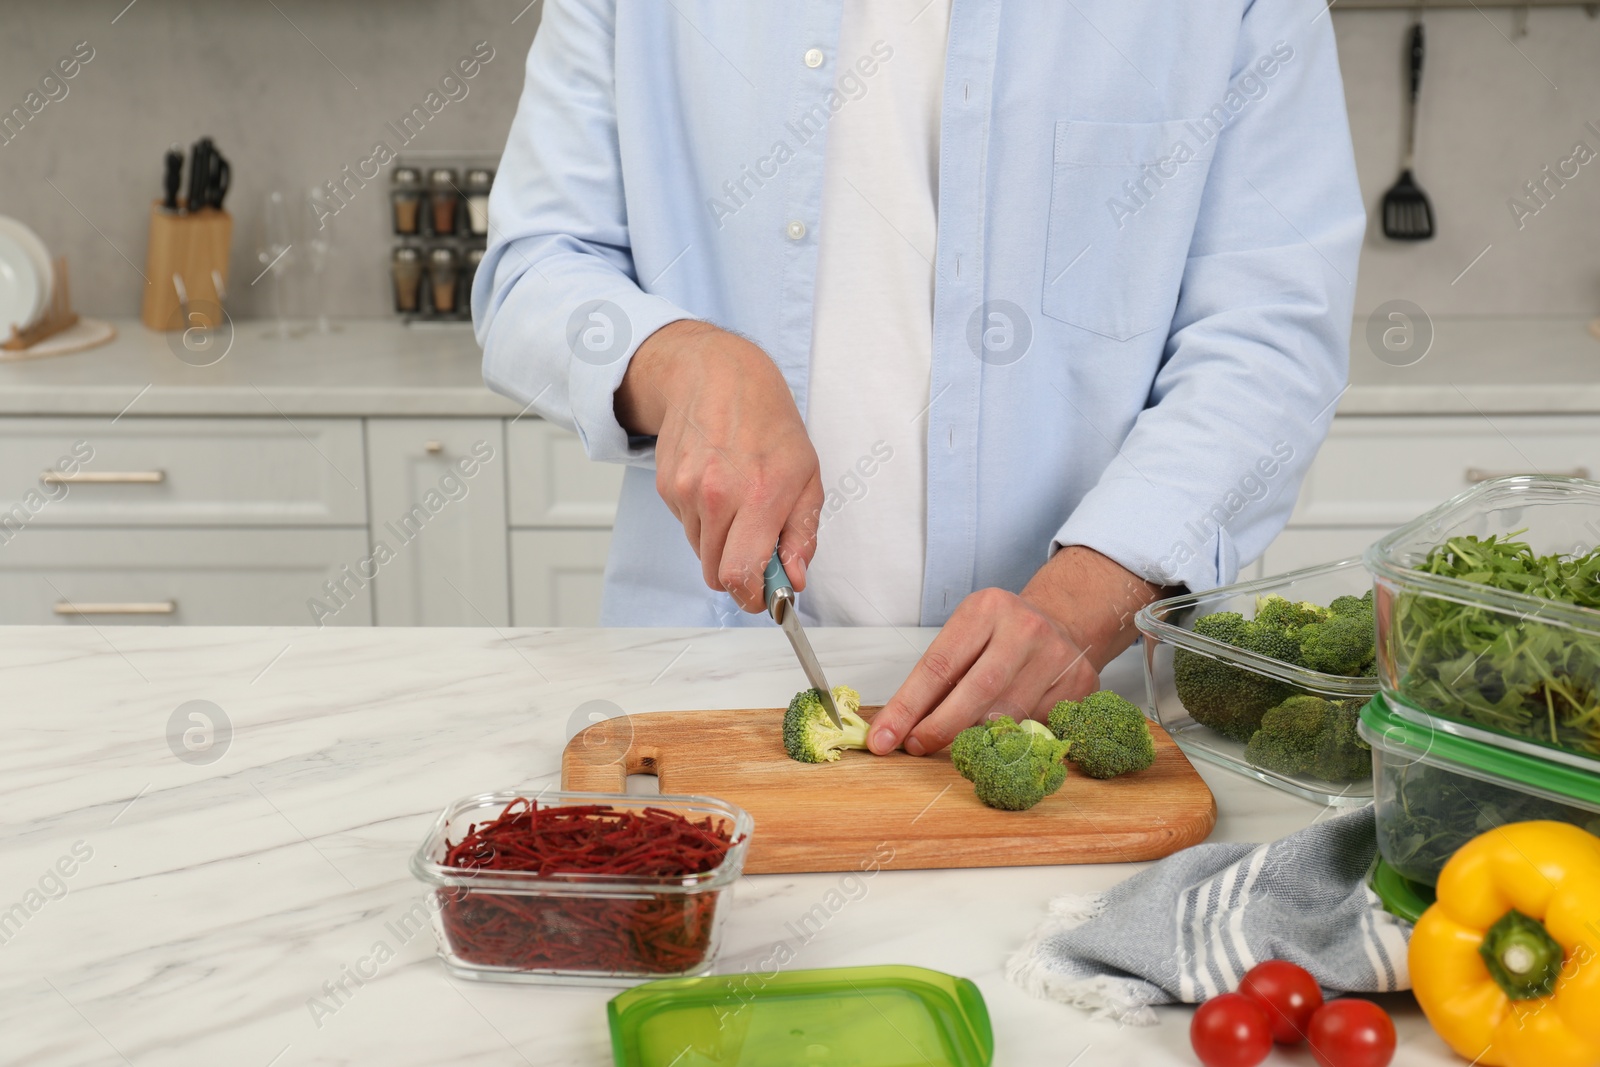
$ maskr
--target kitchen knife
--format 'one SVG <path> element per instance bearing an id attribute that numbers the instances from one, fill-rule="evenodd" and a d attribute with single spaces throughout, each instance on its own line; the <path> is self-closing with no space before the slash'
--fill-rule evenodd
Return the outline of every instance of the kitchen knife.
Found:
<path id="1" fill-rule="evenodd" d="M 163 210 L 175 214 L 178 210 L 177 194 L 181 185 L 181 174 L 183 162 L 183 154 L 180 146 L 174 145 L 165 153 L 163 183 L 164 197 L 162 203 Z"/>
<path id="2" fill-rule="evenodd" d="M 787 636 L 810 684 L 820 692 L 822 703 L 834 725 L 842 728 L 842 721 L 835 706 L 828 683 L 801 624 L 795 604 L 795 593 L 788 579 L 777 549 L 775 549 L 764 573 L 764 591 L 768 611 Z"/>
<path id="3" fill-rule="evenodd" d="M 207 191 L 207 206 L 220 210 L 231 183 L 231 167 L 228 160 L 213 148 L 211 157 L 212 161 L 212 172 Z"/>
<path id="4" fill-rule="evenodd" d="M 212 145 L 209 137 L 203 137 L 194 144 L 192 151 L 189 188 L 187 208 L 190 212 L 198 211 L 206 206 L 211 178 L 211 159 Z"/>

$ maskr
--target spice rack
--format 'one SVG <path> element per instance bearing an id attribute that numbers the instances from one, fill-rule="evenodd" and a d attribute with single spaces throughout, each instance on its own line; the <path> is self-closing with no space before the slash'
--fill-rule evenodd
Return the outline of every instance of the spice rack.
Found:
<path id="1" fill-rule="evenodd" d="M 394 240 L 389 263 L 391 297 L 395 312 L 408 322 L 457 322 L 470 320 L 470 295 L 473 278 L 488 241 L 488 197 L 495 173 L 487 156 L 429 156 L 398 157 L 392 170 L 388 222 Z"/>

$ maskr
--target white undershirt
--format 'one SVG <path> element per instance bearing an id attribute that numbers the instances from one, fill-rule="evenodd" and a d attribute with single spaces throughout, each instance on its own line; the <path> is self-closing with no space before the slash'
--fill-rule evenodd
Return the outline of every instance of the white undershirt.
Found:
<path id="1" fill-rule="evenodd" d="M 926 543 L 927 409 L 930 385 L 941 97 L 951 0 L 846 0 L 832 82 L 845 101 L 828 123 L 806 425 L 820 460 L 825 498 L 816 552 L 800 602 L 805 614 L 829 625 L 918 625 L 920 618 Z"/>

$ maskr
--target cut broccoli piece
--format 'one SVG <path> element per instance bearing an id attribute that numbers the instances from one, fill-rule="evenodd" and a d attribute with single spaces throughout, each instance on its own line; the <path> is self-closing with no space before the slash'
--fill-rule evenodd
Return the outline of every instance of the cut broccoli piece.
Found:
<path id="1" fill-rule="evenodd" d="M 1003 810 L 1026 810 L 1058 790 L 1067 776 L 1062 761 L 1070 746 L 1056 739 L 1047 727 L 1032 720 L 1016 721 L 1003 716 L 990 722 L 969 728 L 961 732 L 951 747 L 952 762 L 963 776 L 973 781 L 978 799 L 988 806 Z"/>
<path id="2" fill-rule="evenodd" d="M 815 763 L 838 760 L 843 749 L 867 749 L 868 722 L 859 714 L 860 695 L 849 687 L 840 685 L 832 688 L 831 693 L 842 723 L 842 728 L 834 725 L 822 702 L 820 690 L 814 688 L 798 692 L 788 705 L 783 724 L 783 740 L 786 753 L 793 759 L 804 762 Z"/>
<path id="3" fill-rule="evenodd" d="M 1257 732 L 1246 746 L 1246 758 L 1256 766 L 1286 774 L 1308 774 L 1330 782 L 1352 781 L 1368 777 L 1371 772 L 1370 747 L 1358 737 L 1356 729 L 1361 701 L 1330 701 L 1314 695 L 1303 694 L 1292 697 L 1266 713 Z"/>
<path id="4" fill-rule="evenodd" d="M 1089 777 L 1103 779 L 1146 769 L 1154 762 L 1155 750 L 1147 719 L 1140 708 L 1110 690 L 1091 693 L 1080 702 L 1064 701 L 1058 703 L 1049 715 L 1049 727 L 1056 737 L 1070 744 L 1068 759 Z"/>

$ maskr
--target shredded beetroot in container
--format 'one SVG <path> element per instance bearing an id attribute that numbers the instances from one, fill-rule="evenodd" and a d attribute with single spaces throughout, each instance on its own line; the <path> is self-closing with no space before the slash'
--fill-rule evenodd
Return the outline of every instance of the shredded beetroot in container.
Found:
<path id="1" fill-rule="evenodd" d="M 582 886 L 566 883 L 555 893 L 512 894 L 460 888 L 442 890 L 441 920 L 455 955 L 471 964 L 533 970 L 585 971 L 612 974 L 670 974 L 689 970 L 703 962 L 709 949 L 718 891 L 651 893 L 647 884 L 626 896 L 615 896 L 616 889 L 586 895 Z M 583 875 L 672 880 L 710 872 L 721 864 L 732 844 L 727 831 L 710 815 L 698 822 L 664 809 L 619 810 L 605 805 L 539 807 L 535 801 L 518 797 L 492 823 L 472 824 L 459 844 L 446 843 L 444 865 L 471 871 L 524 872 L 540 876 Z"/>

